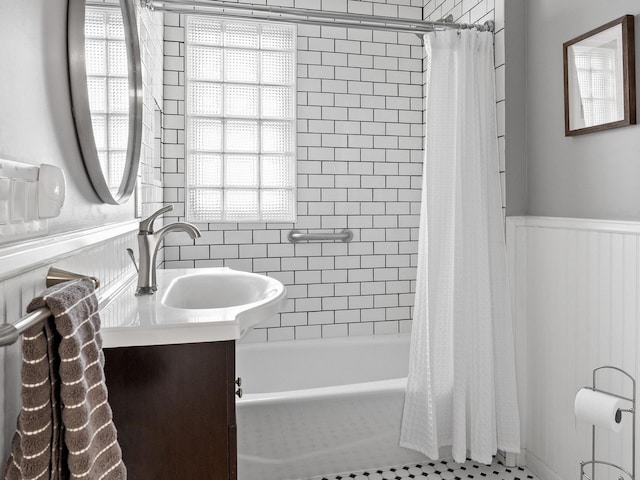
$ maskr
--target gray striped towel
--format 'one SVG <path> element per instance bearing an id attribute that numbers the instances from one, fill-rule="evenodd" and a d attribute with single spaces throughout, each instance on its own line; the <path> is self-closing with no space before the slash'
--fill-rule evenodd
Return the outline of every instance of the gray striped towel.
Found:
<path id="1" fill-rule="evenodd" d="M 107 396 L 103 369 L 104 363 L 97 302 L 92 281 L 87 278 L 60 284 L 48 289 L 28 305 L 29 312 L 46 306 L 53 313 L 49 320 L 26 331 L 23 337 L 22 397 L 23 402 L 11 448 L 11 454 L 6 464 L 2 478 L 6 480 L 125 480 L 126 474 Z"/>

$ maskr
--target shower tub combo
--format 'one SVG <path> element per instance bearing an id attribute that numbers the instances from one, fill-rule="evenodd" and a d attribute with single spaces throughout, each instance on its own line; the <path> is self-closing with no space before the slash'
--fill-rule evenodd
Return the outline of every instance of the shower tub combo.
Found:
<path id="1" fill-rule="evenodd" d="M 298 480 L 326 474 L 357 471 L 369 468 L 413 463 L 426 460 L 422 454 L 398 446 L 409 355 L 409 334 L 355 337 L 237 345 L 237 371 L 243 382 L 244 396 L 237 401 L 238 447 L 238 478 L 245 480 Z"/>

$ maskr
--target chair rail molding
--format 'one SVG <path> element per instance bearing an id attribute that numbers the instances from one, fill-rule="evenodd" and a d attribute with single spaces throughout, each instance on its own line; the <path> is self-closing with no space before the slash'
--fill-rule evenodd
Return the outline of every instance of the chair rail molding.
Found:
<path id="1" fill-rule="evenodd" d="M 6 279 L 26 271 L 48 264 L 76 253 L 81 249 L 95 245 L 134 231 L 138 228 L 138 220 L 130 220 L 61 234 L 48 236 L 5 246 L 0 248 L 0 280 Z"/>

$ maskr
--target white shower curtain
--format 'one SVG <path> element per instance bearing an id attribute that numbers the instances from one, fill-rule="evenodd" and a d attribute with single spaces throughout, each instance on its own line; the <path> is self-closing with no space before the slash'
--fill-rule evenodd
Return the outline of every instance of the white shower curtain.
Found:
<path id="1" fill-rule="evenodd" d="M 400 445 L 419 451 L 433 459 L 439 459 L 439 448 L 451 446 L 454 460 L 461 463 L 467 458 L 489 464 L 498 447 L 507 452 L 520 452 L 520 432 L 516 390 L 512 320 L 506 272 L 506 252 L 504 239 L 500 189 L 492 33 L 465 31 L 442 31 L 425 35 L 427 71 L 426 131 L 416 293 L 412 330 L 409 374 L 403 415 Z"/>

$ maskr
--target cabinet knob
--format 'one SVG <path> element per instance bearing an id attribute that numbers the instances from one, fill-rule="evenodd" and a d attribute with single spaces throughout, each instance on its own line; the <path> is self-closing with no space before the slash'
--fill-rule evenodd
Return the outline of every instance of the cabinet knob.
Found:
<path id="1" fill-rule="evenodd" d="M 239 398 L 242 398 L 243 394 L 243 392 L 242 388 L 238 388 L 235 393 Z"/>
<path id="2" fill-rule="evenodd" d="M 240 377 L 238 377 L 235 382 L 235 383 L 239 388 L 242 384 L 242 378 Z"/>

